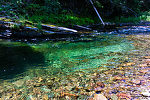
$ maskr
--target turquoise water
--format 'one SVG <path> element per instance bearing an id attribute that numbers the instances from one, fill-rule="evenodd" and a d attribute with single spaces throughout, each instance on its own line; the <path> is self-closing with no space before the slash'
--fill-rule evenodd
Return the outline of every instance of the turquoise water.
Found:
<path id="1" fill-rule="evenodd" d="M 73 41 L 75 42 L 67 41 L 50 41 L 33 43 L 21 42 L 16 42 L 5 40 L 0 40 L 0 60 L 1 58 L 0 64 L 1 62 L 0 69 L 0 78 L 2 79 L 15 77 L 20 74 L 25 73 L 28 75 L 32 74 L 32 76 L 37 75 L 37 73 L 40 75 L 47 73 L 50 75 L 54 75 L 61 72 L 62 73 L 69 73 L 74 71 L 85 70 L 89 70 L 103 66 L 106 67 L 112 67 L 111 68 L 115 67 L 115 64 L 119 63 L 118 61 L 123 58 L 123 55 L 134 48 L 130 41 L 126 40 L 125 38 L 118 35 L 95 35 L 97 36 L 89 37 L 83 37 Z M 33 71 L 32 72 L 37 70 L 40 72 L 35 73 L 31 73 L 31 69 Z M 116 59 L 114 60 L 112 62 L 112 59 Z M 106 65 L 111 64 L 111 66 Z"/>

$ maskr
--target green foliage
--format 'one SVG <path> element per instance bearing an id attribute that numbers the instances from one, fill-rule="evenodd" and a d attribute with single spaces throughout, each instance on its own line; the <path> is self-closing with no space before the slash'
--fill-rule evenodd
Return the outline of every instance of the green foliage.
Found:
<path id="1" fill-rule="evenodd" d="M 43 12 L 47 9 L 45 8 L 47 7 L 41 6 L 38 4 L 29 4 L 29 5 L 25 7 L 26 12 L 30 15 L 36 14 L 36 15 L 40 14 L 44 14 L 46 12 Z"/>
<path id="2" fill-rule="evenodd" d="M 0 3 L 0 9 L 1 15 L 6 16 L 15 17 L 17 20 L 18 16 L 22 21 L 21 16 L 25 18 L 37 23 L 39 22 L 44 23 L 49 23 L 65 25 L 77 24 L 81 25 L 85 24 L 89 24 L 97 22 L 99 22 L 97 16 L 90 3 L 89 0 L 1 0 Z M 149 3 L 150 5 L 150 2 L 146 0 L 93 0 L 95 5 L 99 12 L 102 16 L 102 18 L 109 19 L 114 19 L 118 22 L 128 22 L 126 21 L 133 22 L 138 21 L 142 19 L 143 20 L 150 20 L 150 19 L 149 15 L 145 15 L 145 14 L 142 15 L 139 13 L 147 11 L 150 9 Z"/>
<path id="3" fill-rule="evenodd" d="M 44 4 L 36 1 L 36 3 L 33 3 L 29 4 L 25 7 L 26 13 L 28 13 L 30 15 L 44 15 L 42 14 L 47 15 L 53 13 L 53 14 L 57 14 L 59 11 L 61 7 L 60 6 L 59 2 L 57 0 L 53 1 L 55 0 L 44 0 L 44 2 L 43 0 Z"/>
<path id="4" fill-rule="evenodd" d="M 46 8 L 50 10 L 54 13 L 58 13 L 61 8 L 61 6 L 58 0 L 45 0 L 45 6 L 48 7 Z"/>
<path id="5" fill-rule="evenodd" d="M 3 11 L 3 8 L 0 7 L 0 11 Z"/>
<path id="6" fill-rule="evenodd" d="M 95 1 L 94 5 L 96 5 L 96 7 L 101 8 L 105 7 L 98 1 Z"/>
<path id="7" fill-rule="evenodd" d="M 34 15 L 30 17 L 29 16 L 29 20 L 30 20 L 37 23 L 39 22 L 46 23 L 50 23 L 64 25 L 62 26 L 68 25 L 72 25 L 79 24 L 77 25 L 91 24 L 95 22 L 89 18 L 81 18 L 76 16 L 70 15 L 66 15 L 62 14 L 56 15 L 52 14 L 48 16 L 46 15 L 42 15 L 36 16 L 38 15 Z"/>
<path id="8" fill-rule="evenodd" d="M 146 21 L 150 21 L 150 11 L 148 12 L 141 13 L 140 17 L 141 19 Z"/>
<path id="9" fill-rule="evenodd" d="M 140 21 L 141 20 L 140 17 L 135 18 L 137 17 L 116 17 L 115 20 L 116 23 L 125 23 L 130 22 L 135 23 Z"/>
<path id="10" fill-rule="evenodd" d="M 37 25 L 37 27 L 40 31 L 42 29 L 41 22 L 38 22 Z"/>
<path id="11" fill-rule="evenodd" d="M 150 9 L 150 6 L 148 8 L 148 4 L 149 6 L 150 4 L 150 2 L 147 1 L 149 0 L 95 0 L 95 3 L 94 3 L 97 8 L 100 12 L 101 14 L 102 12 L 103 17 L 112 17 L 110 18 L 117 17 L 125 17 L 134 16 L 138 16 L 138 14 L 142 12 Z"/>
<path id="12" fill-rule="evenodd" d="M 7 15 L 11 15 L 8 13 L 16 13 L 16 15 L 26 15 L 26 16 L 30 15 L 34 15 L 47 14 L 47 15 L 51 13 L 59 13 L 59 11 L 61 7 L 59 2 L 57 1 L 59 0 L 27 0 L 32 2 L 28 3 L 30 2 L 26 2 L 26 0 L 7 0 L 9 1 L 2 0 L 4 1 L 0 1 L 0 5 L 1 4 L 0 6 L 0 8 L 4 8 L 1 10 L 6 11 L 7 11 Z M 1 7 L 2 6 L 3 6 L 5 7 Z"/>
<path id="13" fill-rule="evenodd" d="M 13 25 L 12 28 L 13 29 L 17 30 L 20 29 L 20 25 Z"/>
<path id="14" fill-rule="evenodd" d="M 150 21 L 150 13 L 148 12 L 142 12 L 144 13 L 140 13 L 138 17 L 134 17 L 130 16 L 131 17 L 116 17 L 112 20 L 113 19 L 109 20 L 107 21 L 118 23 L 126 23 L 130 22 L 135 23 L 142 21 L 140 20 L 146 21 Z"/>

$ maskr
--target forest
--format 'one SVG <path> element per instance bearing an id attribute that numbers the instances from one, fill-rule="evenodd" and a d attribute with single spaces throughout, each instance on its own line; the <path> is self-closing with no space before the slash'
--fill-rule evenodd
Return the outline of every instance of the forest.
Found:
<path id="1" fill-rule="evenodd" d="M 0 0 L 0 100 L 150 100 L 150 0 Z"/>
<path id="2" fill-rule="evenodd" d="M 90 2 L 90 0 L 44 0 L 1 0 L 0 3 L 0 10 L 1 16 L 8 16 L 16 18 L 25 19 L 35 22 L 59 24 L 64 25 L 76 24 L 81 25 L 88 24 L 99 23 L 99 20 Z M 105 22 L 113 22 L 117 23 L 122 22 L 136 22 L 142 20 L 149 20 L 148 14 L 149 14 L 150 5 L 150 1 L 148 0 L 93 0 L 95 6 Z"/>

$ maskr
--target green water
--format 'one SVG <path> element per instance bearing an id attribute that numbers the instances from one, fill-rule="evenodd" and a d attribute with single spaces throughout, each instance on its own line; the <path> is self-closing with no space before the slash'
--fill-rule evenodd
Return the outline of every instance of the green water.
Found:
<path id="1" fill-rule="evenodd" d="M 115 64 L 119 63 L 118 61 L 123 58 L 125 53 L 127 53 L 134 48 L 130 41 L 126 40 L 125 38 L 118 35 L 98 35 L 96 36 L 83 38 L 74 42 L 68 41 L 59 41 L 55 42 L 51 41 L 32 43 L 15 42 L 6 40 L 0 40 L 0 78 L 2 79 L 13 78 L 20 74 L 25 73 L 27 73 L 24 75 L 32 76 L 36 75 L 35 76 L 44 74 L 53 75 L 60 73 L 68 74 L 71 72 L 82 70 L 92 70 L 93 68 L 97 68 L 102 66 L 107 67 L 112 67 L 111 68 L 115 67 Z M 112 62 L 112 59 L 116 59 L 114 60 Z M 111 64 L 111 66 L 106 65 Z"/>

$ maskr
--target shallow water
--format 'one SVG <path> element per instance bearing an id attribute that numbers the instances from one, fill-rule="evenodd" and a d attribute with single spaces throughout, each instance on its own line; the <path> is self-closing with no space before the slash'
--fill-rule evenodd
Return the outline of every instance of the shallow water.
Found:
<path id="1" fill-rule="evenodd" d="M 141 31 L 138 32 L 127 28 L 127 32 L 119 34 L 113 34 L 117 32 L 96 33 L 93 33 L 89 35 L 84 35 L 76 37 L 63 37 L 51 40 L 46 39 L 42 41 L 37 39 L 27 40 L 0 40 L 0 83 L 0 99 L 5 100 L 3 99 L 14 100 L 23 99 L 27 100 L 34 99 L 57 99 L 55 100 L 67 99 L 76 100 L 76 96 L 79 96 L 78 100 L 86 99 L 93 96 L 99 87 L 95 89 L 95 85 L 99 82 L 103 82 L 105 85 L 102 94 L 108 98 L 112 98 L 118 94 L 124 93 L 128 96 L 131 96 L 131 99 L 148 100 L 149 90 L 149 81 L 150 69 L 149 71 L 150 51 L 149 47 L 150 41 L 150 37 L 149 33 L 144 31 L 141 34 Z"/>
<path id="2" fill-rule="evenodd" d="M 17 42 L 9 40 L 0 40 L 0 79 L 12 79 L 18 77 L 19 75 L 26 76 L 31 76 L 31 77 L 43 75 L 47 74 L 50 75 L 55 75 L 59 73 L 63 73 L 65 75 L 70 73 L 71 72 L 82 70 L 83 71 L 88 72 L 94 68 L 97 68 L 102 66 L 112 68 L 116 67 L 117 64 L 119 64 L 120 60 L 123 60 L 125 54 L 128 54 L 128 51 L 132 51 L 134 48 L 131 41 L 129 41 L 123 36 L 110 34 L 100 35 L 102 34 L 97 35 L 87 36 L 73 40 L 69 41 L 70 40 L 62 41 L 49 41 L 51 40 L 44 42 L 40 41 L 36 43 L 28 42 Z"/>

